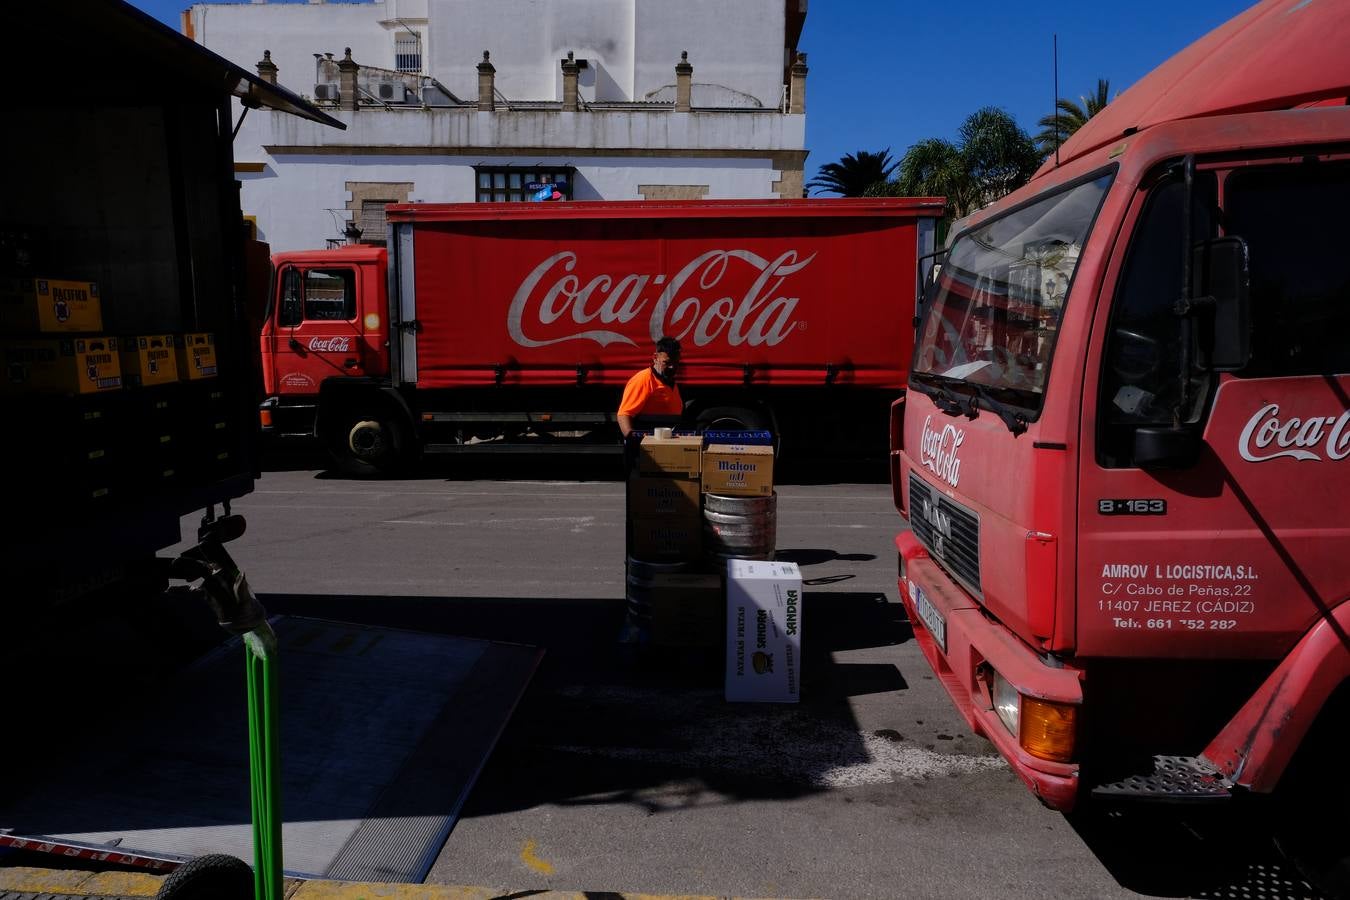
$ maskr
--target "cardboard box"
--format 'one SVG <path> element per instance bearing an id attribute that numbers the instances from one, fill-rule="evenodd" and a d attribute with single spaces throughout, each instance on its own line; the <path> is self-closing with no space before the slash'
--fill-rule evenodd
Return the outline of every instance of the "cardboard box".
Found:
<path id="1" fill-rule="evenodd" d="M 770 496 L 773 492 L 773 473 L 774 455 L 772 446 L 711 444 L 703 453 L 702 492 L 746 496 Z"/>
<path id="2" fill-rule="evenodd" d="M 0 342 L 0 390 L 10 393 L 31 393 L 88 394 L 121 389 L 122 383 L 117 339 L 108 337 L 85 338 L 9 340 Z"/>
<path id="3" fill-rule="evenodd" d="M 725 698 L 730 701 L 779 702 L 798 702 L 800 693 L 802 578 L 796 563 L 741 560 L 728 560 L 727 567 Z"/>
<path id="4" fill-rule="evenodd" d="M 97 283 L 39 278 L 0 278 L 0 329 L 11 332 L 41 332 L 46 333 L 97 332 L 102 330 L 103 324 L 99 292 Z"/>
<path id="5" fill-rule="evenodd" d="M 656 562 L 697 561 L 702 555 L 702 519 L 697 515 L 687 516 L 669 516 L 645 519 L 635 517 L 628 522 L 631 532 L 631 555 L 638 560 Z"/>
<path id="6" fill-rule="evenodd" d="M 177 357 L 173 335 L 152 335 L 129 338 L 121 342 L 121 365 L 124 381 L 128 387 L 148 387 L 178 381 Z"/>
<path id="7" fill-rule="evenodd" d="M 724 597 L 721 577 L 714 574 L 677 573 L 653 575 L 646 590 L 646 605 L 651 641 L 655 645 L 688 647 L 714 647 L 718 645 L 724 618 Z"/>
<path id="8" fill-rule="evenodd" d="M 660 441 L 652 436 L 644 436 L 638 449 L 638 474 L 643 476 L 694 479 L 699 479 L 702 462 L 701 458 L 703 441 L 700 436 L 674 437 Z"/>
<path id="9" fill-rule="evenodd" d="M 676 517 L 695 518 L 699 515 L 701 499 L 699 481 L 688 479 L 644 477 L 636 474 L 628 481 L 628 508 L 630 517 L 647 519 Z"/>
<path id="10" fill-rule="evenodd" d="M 177 366 L 180 377 L 190 381 L 216 377 L 217 367 L 214 339 L 214 335 L 210 333 L 188 333 L 176 336 L 175 343 L 177 358 Z"/>

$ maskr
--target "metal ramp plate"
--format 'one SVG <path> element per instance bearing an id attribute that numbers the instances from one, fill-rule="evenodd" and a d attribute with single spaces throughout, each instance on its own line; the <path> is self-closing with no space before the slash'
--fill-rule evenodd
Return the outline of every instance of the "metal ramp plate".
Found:
<path id="1" fill-rule="evenodd" d="M 478 775 L 543 655 L 537 648 L 303 618 L 277 617 L 282 707 L 280 716 L 284 861 L 288 873 L 327 878 L 411 883 L 422 881 L 447 838 Z M 225 852 L 252 862 L 243 648 L 236 637 L 196 662 L 155 696 L 119 697 L 114 690 L 100 692 L 105 701 L 126 705 L 112 733 L 61 736 L 77 744 L 56 777 L 42 779 L 0 807 L 0 824 L 18 834 L 34 834 L 104 845 L 116 842 L 118 851 L 185 856 Z"/>

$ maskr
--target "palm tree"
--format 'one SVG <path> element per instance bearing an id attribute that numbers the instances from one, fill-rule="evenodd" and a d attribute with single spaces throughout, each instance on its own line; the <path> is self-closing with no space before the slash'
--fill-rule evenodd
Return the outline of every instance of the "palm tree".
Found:
<path id="1" fill-rule="evenodd" d="M 846 154 L 839 161 L 822 165 L 816 177 L 805 186 L 820 192 L 831 192 L 847 197 L 861 197 L 868 187 L 878 182 L 886 182 L 897 165 L 890 157 L 890 147 L 878 153 L 859 150 L 856 154 Z"/>
<path id="2" fill-rule="evenodd" d="M 896 180 L 870 190 L 873 195 L 908 196 L 943 196 L 947 198 L 947 217 L 962 217 L 1010 192 L 1028 181 L 1040 163 L 1032 141 L 1009 114 L 995 107 L 986 107 L 975 112 L 964 121 L 959 130 L 959 144 L 935 137 L 923 140 L 910 147 L 900 161 Z"/>
<path id="3" fill-rule="evenodd" d="M 1095 93 L 1090 96 L 1086 95 L 1080 96 L 1081 105 L 1067 98 L 1059 98 L 1056 103 L 1056 113 L 1041 118 L 1037 124 L 1043 129 L 1035 138 L 1036 146 L 1042 157 L 1050 156 L 1074 133 L 1093 116 L 1107 106 L 1110 101 L 1109 79 L 1098 79 Z"/>

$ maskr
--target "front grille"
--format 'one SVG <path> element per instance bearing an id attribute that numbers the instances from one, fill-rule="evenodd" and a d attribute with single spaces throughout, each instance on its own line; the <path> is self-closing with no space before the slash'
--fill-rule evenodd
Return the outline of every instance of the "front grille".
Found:
<path id="1" fill-rule="evenodd" d="M 977 597 L 982 597 L 979 555 L 979 520 L 978 515 L 937 492 L 915 472 L 911 472 L 909 481 L 910 495 L 909 519 L 913 532 L 934 559 Z"/>

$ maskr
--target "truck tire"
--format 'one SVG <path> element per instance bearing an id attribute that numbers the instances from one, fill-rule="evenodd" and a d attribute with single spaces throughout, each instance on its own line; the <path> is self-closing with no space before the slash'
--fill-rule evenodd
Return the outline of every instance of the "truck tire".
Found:
<path id="1" fill-rule="evenodd" d="M 770 427 L 769 418 L 764 412 L 749 408 L 732 406 L 717 406 L 703 409 L 696 415 L 695 428 L 700 433 L 712 429 L 765 430 Z"/>
<path id="2" fill-rule="evenodd" d="M 223 854 L 211 854 L 193 859 L 173 871 L 164 881 L 155 895 L 156 900 L 252 900 L 254 893 L 254 872 L 248 865 L 238 858 Z"/>
<path id="3" fill-rule="evenodd" d="M 346 474 L 357 477 L 387 477 L 398 474 L 406 467 L 411 454 L 410 430 L 402 418 L 392 411 L 376 405 L 347 407 L 338 411 L 330 426 L 323 427 L 326 448 L 336 468 Z"/>

